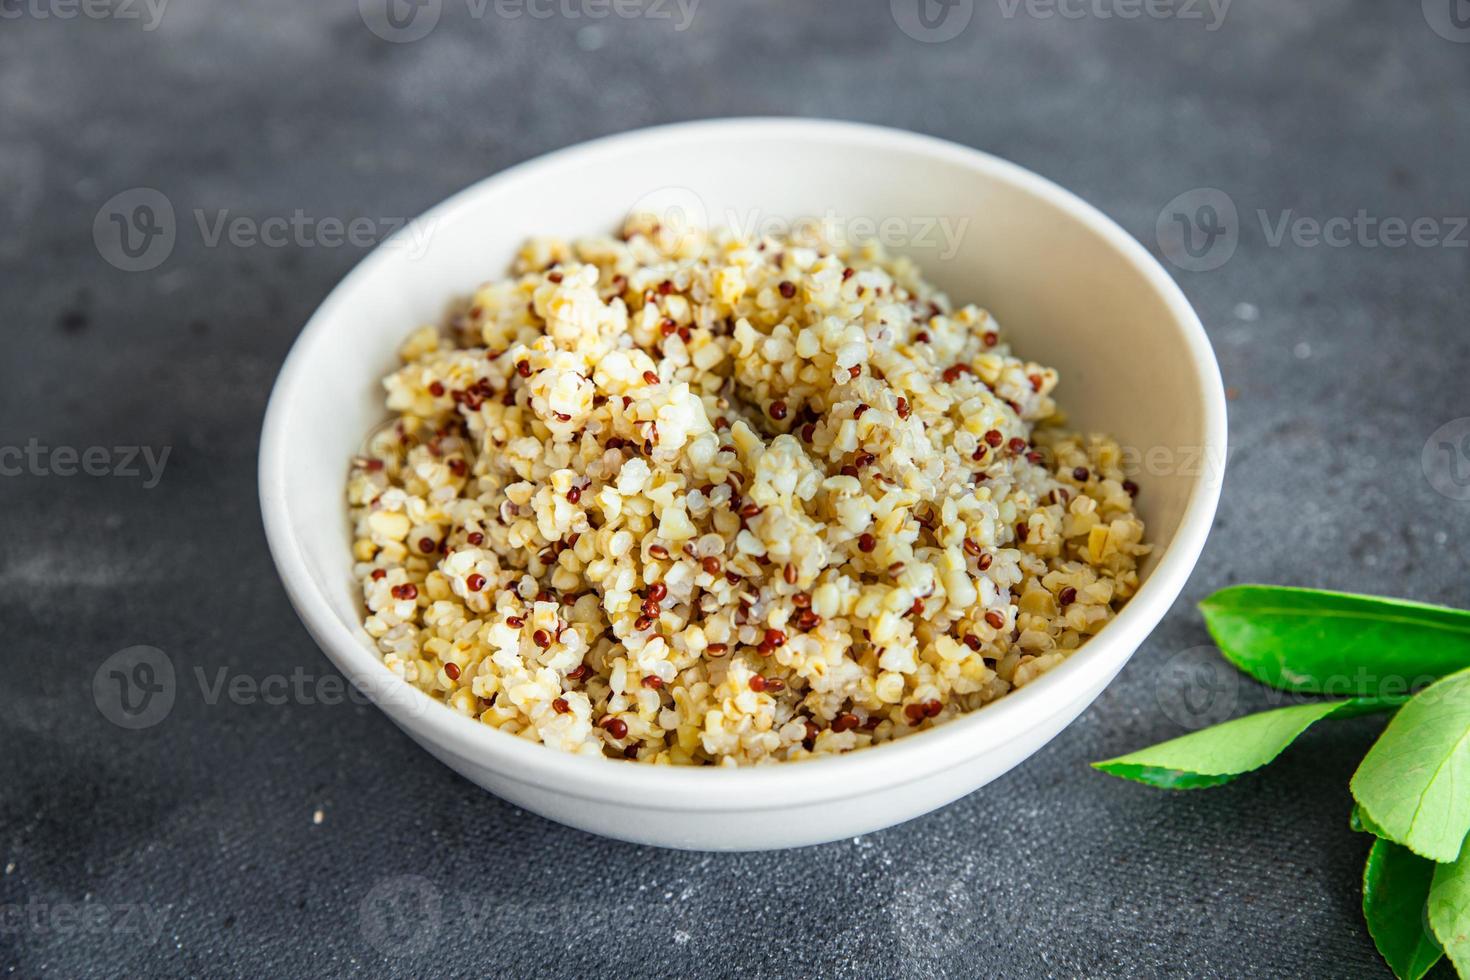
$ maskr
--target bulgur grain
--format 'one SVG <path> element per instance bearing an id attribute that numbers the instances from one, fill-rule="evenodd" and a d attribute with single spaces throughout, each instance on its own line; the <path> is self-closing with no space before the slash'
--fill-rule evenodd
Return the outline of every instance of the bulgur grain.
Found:
<path id="1" fill-rule="evenodd" d="M 528 242 L 511 278 L 485 284 L 439 328 L 422 327 L 403 344 L 403 365 L 384 381 L 394 419 L 353 461 L 348 488 L 367 629 L 390 671 L 490 726 L 567 751 L 660 764 L 739 764 L 798 759 L 859 749 L 971 711 L 1026 683 L 1084 645 L 1135 591 L 1146 544 L 1116 443 L 1059 429 L 1055 371 L 1016 356 L 984 309 L 953 305 L 906 260 L 888 258 L 876 244 L 836 244 L 815 231 L 751 242 L 732 235 L 678 232 L 636 216 L 618 237 Z"/>

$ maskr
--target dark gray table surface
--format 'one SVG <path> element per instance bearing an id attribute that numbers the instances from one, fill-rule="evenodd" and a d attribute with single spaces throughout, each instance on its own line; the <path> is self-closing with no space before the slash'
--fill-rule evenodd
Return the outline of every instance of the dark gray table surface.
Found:
<path id="1" fill-rule="evenodd" d="M 1371 591 L 1467 605 L 1463 430 L 1452 426 L 1443 465 L 1422 465 L 1433 432 L 1470 414 L 1466 214 L 1470 214 L 1470 34 L 1448 19 L 1448 2 L 1276 2 L 1140 7 L 1121 0 L 1045 4 L 958 0 L 932 34 L 913 29 L 912 1 L 695 2 L 690 23 L 669 3 L 640 18 L 598 17 L 598 0 L 542 1 L 536 18 L 503 1 L 443 0 L 422 9 L 435 29 L 412 43 L 378 38 L 353 2 L 221 1 L 80 8 L 64 0 L 0 2 L 0 446 L 37 451 L 0 456 L 0 657 L 0 963 L 12 976 L 303 975 L 1386 976 L 1358 914 L 1363 841 L 1348 830 L 1347 780 L 1380 724 L 1369 719 L 1320 727 L 1269 770 L 1219 790 L 1175 796 L 1106 778 L 1085 763 L 1182 733 L 1200 711 L 1222 717 L 1271 703 L 1263 689 L 1212 674 L 1194 601 L 1228 582 L 1256 580 Z M 307 315 L 365 250 L 293 233 L 288 245 L 210 243 L 220 210 L 262 228 L 267 219 L 411 216 L 478 178 L 556 147 L 649 124 L 748 113 L 860 119 L 934 134 L 1004 155 L 1081 193 L 1157 252 L 1159 217 L 1179 194 L 1215 187 L 1239 214 L 1198 271 L 1173 269 L 1207 326 L 1231 391 L 1233 456 L 1214 533 L 1183 599 L 1102 698 L 1039 755 L 979 793 L 902 827 L 800 852 L 712 856 L 636 847 L 574 832 L 503 804 L 429 759 L 372 707 L 308 693 L 275 705 L 209 693 L 217 679 L 333 675 L 285 601 L 262 538 L 254 481 L 258 429 L 271 381 Z M 92 682 L 109 655 L 138 644 L 162 649 L 177 669 L 175 704 L 157 725 L 130 732 L 107 720 Z M 137 187 L 159 191 L 176 211 L 176 239 L 167 257 L 121 254 L 108 210 L 136 218 Z M 1331 243 L 1276 229 L 1282 219 L 1351 219 L 1365 215 Z M 84 452 L 110 476 L 68 475 L 60 446 Z M 1391 219 L 1425 219 L 1418 242 L 1395 245 Z M 169 454 L 158 480 L 122 446 Z"/>

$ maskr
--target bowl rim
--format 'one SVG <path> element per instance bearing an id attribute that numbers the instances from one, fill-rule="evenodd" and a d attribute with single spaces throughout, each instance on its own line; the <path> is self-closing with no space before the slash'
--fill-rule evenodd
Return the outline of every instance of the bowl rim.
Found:
<path id="1" fill-rule="evenodd" d="M 1079 699 L 1094 700 L 1171 607 L 1196 564 L 1213 521 L 1223 479 L 1221 471 L 1197 473 L 1177 529 L 1148 578 L 1115 619 L 1086 644 L 1086 656 L 1072 656 L 1025 687 L 937 727 L 854 752 L 790 763 L 701 767 L 655 766 L 571 754 L 511 735 L 456 712 L 385 669 L 360 626 L 355 632 L 339 621 L 313 579 L 291 527 L 291 505 L 286 494 L 285 446 L 295 393 L 306 382 L 308 353 L 324 340 L 326 326 L 360 285 L 393 259 L 381 245 L 365 256 L 327 295 L 296 338 L 276 380 L 266 409 L 259 450 L 259 495 L 269 550 L 292 604 L 313 638 L 336 666 L 409 734 L 477 767 L 560 796 L 634 803 L 655 809 L 759 811 L 848 798 L 881 787 L 894 787 L 942 772 L 1043 725 Z M 1133 266 L 1161 298 L 1187 345 L 1203 411 L 1205 453 L 1224 464 L 1227 437 L 1226 402 L 1218 364 L 1202 324 L 1178 285 L 1140 243 L 1106 215 L 1071 192 L 1025 168 L 977 149 L 927 135 L 864 123 L 792 117 L 737 117 L 660 125 L 599 138 L 541 155 L 479 180 L 430 209 L 420 220 L 443 222 L 478 198 L 543 176 L 543 171 L 581 169 L 601 156 L 642 144 L 645 150 L 704 138 L 779 137 L 790 141 L 902 150 L 953 163 L 1046 200 L 1098 235 Z"/>

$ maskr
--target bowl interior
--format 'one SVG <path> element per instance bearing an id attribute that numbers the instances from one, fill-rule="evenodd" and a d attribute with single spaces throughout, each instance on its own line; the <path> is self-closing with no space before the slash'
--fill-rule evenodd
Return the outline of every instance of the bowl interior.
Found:
<path id="1" fill-rule="evenodd" d="M 1189 309 L 1141 249 L 1079 200 L 1019 168 L 936 140 L 863 127 L 795 121 L 745 121 L 674 127 L 588 144 L 509 171 L 446 202 L 365 260 L 322 306 L 296 348 L 274 395 L 272 411 L 283 414 L 274 445 L 288 528 L 309 574 L 336 617 L 370 649 L 359 622 L 343 493 L 348 460 L 384 415 L 380 378 L 397 364 L 395 350 L 411 328 L 439 320 L 449 301 L 506 272 L 518 247 L 532 234 L 574 236 L 616 230 L 630 210 L 646 210 L 748 229 L 775 228 L 806 216 L 826 217 L 853 237 L 874 233 L 915 262 L 958 303 L 975 302 L 994 313 L 1019 354 L 1060 370 L 1058 398 L 1075 428 L 1113 434 L 1138 463 L 1139 507 L 1158 555 L 1170 543 L 1200 482 L 1217 476 L 1204 456 L 1220 420 L 1211 416 L 1219 376 L 1201 366 L 1199 337 L 1180 326 Z"/>

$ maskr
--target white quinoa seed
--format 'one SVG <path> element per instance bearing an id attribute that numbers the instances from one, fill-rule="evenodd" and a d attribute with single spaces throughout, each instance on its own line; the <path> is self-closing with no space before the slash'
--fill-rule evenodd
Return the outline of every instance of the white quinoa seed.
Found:
<path id="1" fill-rule="evenodd" d="M 419 328 L 401 348 L 403 366 L 384 380 L 393 422 L 371 435 L 347 483 L 367 628 L 389 669 L 456 710 L 506 732 L 572 752 L 662 764 L 751 764 L 845 752 L 905 735 L 980 707 L 1055 667 L 1105 625 L 1136 589 L 1145 543 L 1116 442 L 1063 432 L 1054 399 L 1056 371 L 1014 356 L 994 319 L 973 304 L 955 308 L 903 258 L 888 258 L 876 244 L 840 245 L 809 225 L 798 238 L 753 241 L 665 228 L 638 216 L 620 238 L 534 239 L 522 249 L 512 277 L 484 285 L 441 326 Z"/>

